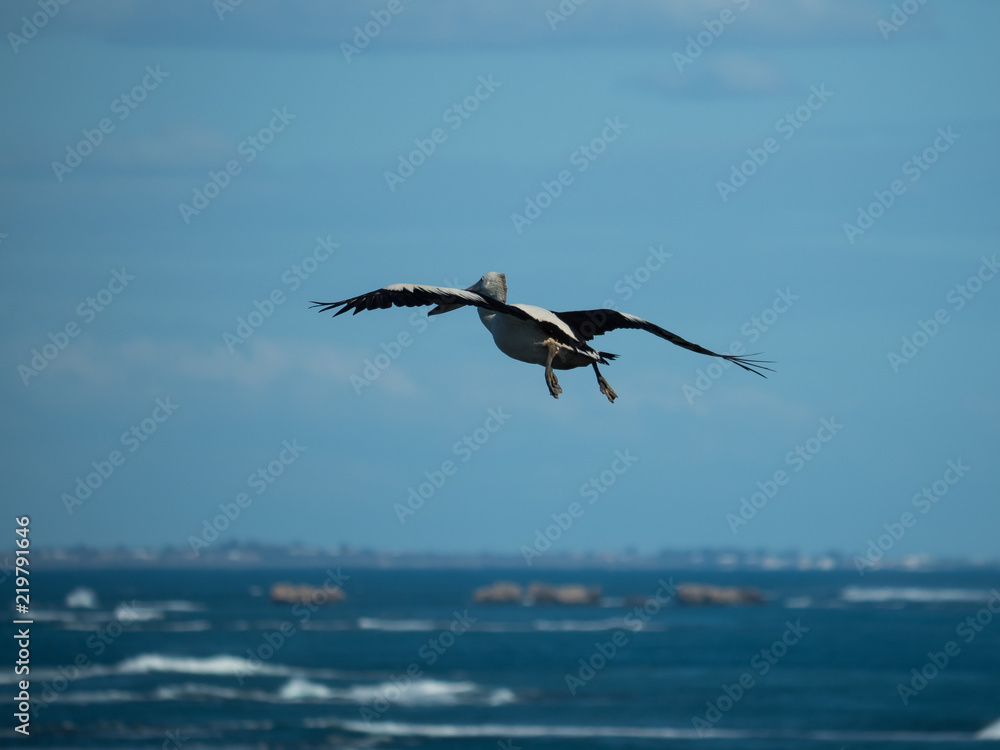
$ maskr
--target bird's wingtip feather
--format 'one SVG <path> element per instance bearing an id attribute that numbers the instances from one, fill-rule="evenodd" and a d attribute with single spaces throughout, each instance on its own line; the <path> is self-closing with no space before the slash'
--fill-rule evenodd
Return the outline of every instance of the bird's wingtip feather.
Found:
<path id="1" fill-rule="evenodd" d="M 752 359 L 750 357 L 758 356 L 755 354 L 744 356 L 720 355 L 725 359 L 729 360 L 743 369 L 758 375 L 766 379 L 768 377 L 760 370 L 765 370 L 769 372 L 775 372 L 774 368 L 766 367 L 765 365 L 775 363 L 772 361 Z"/>

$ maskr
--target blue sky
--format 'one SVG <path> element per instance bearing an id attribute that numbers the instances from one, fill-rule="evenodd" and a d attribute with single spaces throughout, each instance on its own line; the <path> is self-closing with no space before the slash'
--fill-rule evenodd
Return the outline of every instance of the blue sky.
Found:
<path id="1" fill-rule="evenodd" d="M 580 511 L 550 548 L 555 551 L 720 547 L 860 553 L 907 512 L 912 517 L 889 554 L 995 556 L 998 524 L 997 252 L 998 7 L 992 3 L 788 2 L 585 3 L 559 21 L 557 3 L 241 3 L 178 2 L 155 8 L 127 0 L 113 5 L 9 3 L 0 12 L 3 48 L 0 252 L 3 315 L 5 514 L 31 516 L 37 545 L 188 545 L 227 507 L 232 518 L 217 538 L 397 549 L 518 552 L 577 503 Z M 470 309 L 427 320 L 405 308 L 330 319 L 308 309 L 309 300 L 341 299 L 396 282 L 469 286 L 488 270 L 506 272 L 511 300 L 564 311 L 614 305 L 718 351 L 737 343 L 778 363 L 767 381 L 640 333 L 618 330 L 598 342 L 622 357 L 603 371 L 621 398 L 610 406 L 588 370 L 564 372 L 560 400 L 548 396 L 541 369 L 504 358 Z M 572 179 L 529 225 L 511 220 L 566 170 Z M 366 24 L 378 33 L 356 52 L 344 51 Z M 253 335 L 232 343 L 249 317 Z M 425 482 L 423 504 L 406 499 Z"/>

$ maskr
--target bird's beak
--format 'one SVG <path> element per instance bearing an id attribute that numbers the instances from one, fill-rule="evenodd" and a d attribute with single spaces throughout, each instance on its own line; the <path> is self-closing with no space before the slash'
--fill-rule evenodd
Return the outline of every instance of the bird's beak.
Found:
<path id="1" fill-rule="evenodd" d="M 448 312 L 466 306 L 462 304 L 452 304 L 448 305 L 438 305 L 428 312 L 428 315 L 436 315 Z M 468 291 L 478 292 L 482 290 L 482 281 L 481 279 L 465 290 Z"/>

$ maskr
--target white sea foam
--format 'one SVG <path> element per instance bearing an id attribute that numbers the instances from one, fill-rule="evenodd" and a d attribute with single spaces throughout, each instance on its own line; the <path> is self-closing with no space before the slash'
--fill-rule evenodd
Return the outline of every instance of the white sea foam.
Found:
<path id="1" fill-rule="evenodd" d="M 329 699 L 336 697 L 335 692 L 324 685 L 296 677 L 291 679 L 278 690 L 278 697 L 283 700 L 292 702 L 304 700 Z"/>
<path id="2" fill-rule="evenodd" d="M 153 608 L 145 606 L 126 604 L 120 604 L 114 611 L 113 615 L 114 619 L 127 623 L 138 622 L 161 619 L 164 617 L 164 611 L 158 608 Z"/>
<path id="3" fill-rule="evenodd" d="M 419 679 L 413 681 L 405 690 L 399 691 L 396 685 L 391 682 L 369 685 L 354 685 L 343 693 L 345 698 L 360 703 L 366 703 L 389 694 L 394 695 L 398 692 L 399 696 L 394 702 L 407 705 L 453 705 L 463 702 L 463 698 L 474 696 L 482 692 L 474 682 L 452 682 L 430 679 Z"/>
<path id="4" fill-rule="evenodd" d="M 69 631 L 95 631 L 103 629 L 105 625 L 100 622 L 86 621 L 63 621 L 63 629 Z"/>
<path id="5" fill-rule="evenodd" d="M 467 681 L 459 682 L 452 682 L 430 679 L 421 679 L 414 681 L 407 690 L 402 691 L 398 702 L 402 704 L 419 705 L 454 705 L 483 692 L 476 683 Z M 384 695 L 392 683 L 384 683 L 378 687 Z"/>
<path id="6" fill-rule="evenodd" d="M 689 740 L 714 739 L 744 740 L 749 739 L 772 739 L 808 741 L 896 743 L 969 741 L 980 737 L 968 733 L 948 732 L 858 731 L 849 730 L 713 729 L 614 726 L 479 724 L 475 725 L 406 723 L 402 722 L 371 722 L 329 719 L 306 720 L 306 726 L 313 728 L 338 728 L 357 733 L 406 737 L 447 738 L 559 738 L 588 739 L 594 737 L 662 740 L 667 739 Z"/>
<path id="7" fill-rule="evenodd" d="M 909 587 L 872 587 L 850 586 L 842 590 L 841 599 L 848 602 L 857 603 L 907 602 L 918 603 L 971 602 L 988 601 L 992 593 L 988 591 L 969 589 Z"/>
<path id="8" fill-rule="evenodd" d="M 96 703 L 125 702 L 143 700 L 143 695 L 129 691 L 113 690 L 100 690 L 96 691 L 76 690 L 65 692 L 58 696 L 57 701 L 61 703 L 85 704 Z"/>
<path id="9" fill-rule="evenodd" d="M 410 631 L 428 631 L 446 629 L 450 623 L 441 624 L 431 620 L 420 620 L 410 619 L 396 620 L 361 617 L 357 619 L 357 628 L 365 630 L 376 630 L 401 632 Z"/>
<path id="10" fill-rule="evenodd" d="M 621 617 L 590 620 L 550 620 L 542 619 L 525 622 L 473 622 L 469 629 L 473 632 L 506 633 L 556 632 L 581 632 L 623 629 L 629 626 Z M 427 620 L 394 620 L 360 617 L 355 624 L 358 629 L 403 632 L 411 631 L 430 632 L 450 629 L 451 622 Z M 311 629 L 324 630 L 341 630 L 345 624 L 341 621 L 308 623 Z M 644 623 L 641 629 L 656 630 L 663 630 L 667 627 L 662 624 Z"/>
<path id="11" fill-rule="evenodd" d="M 264 663 L 256 664 L 242 657 L 227 655 L 219 655 L 208 657 L 194 657 L 172 656 L 150 653 L 128 659 L 118 664 L 114 671 L 119 674 L 182 673 L 189 674 L 231 676 L 235 674 L 272 675 L 281 676 L 291 674 L 292 668 L 283 665 Z"/>
<path id="12" fill-rule="evenodd" d="M 212 627 L 212 622 L 205 620 L 180 620 L 160 623 L 156 629 L 161 631 L 170 632 L 192 632 L 210 630 Z"/>
<path id="13" fill-rule="evenodd" d="M 516 702 L 517 700 L 515 693 L 511 690 L 506 688 L 498 688 L 491 691 L 487 697 L 487 703 L 491 706 L 498 706 Z"/>
<path id="14" fill-rule="evenodd" d="M 80 679 L 112 675 L 129 675 L 167 673 L 230 677 L 237 675 L 245 675 L 253 677 L 311 677 L 321 679 L 345 679 L 357 676 L 340 670 L 301 667 L 264 661 L 251 660 L 237 656 L 222 654 L 206 657 L 192 657 L 148 653 L 130 658 L 111 666 L 93 665 L 82 674 Z M 56 670 L 46 670 L 42 667 L 40 674 L 57 674 Z M 2 673 L 0 673 L 0 683 L 4 682 Z"/>
<path id="15" fill-rule="evenodd" d="M 168 673 L 231 677 L 235 674 L 259 676 L 290 676 L 311 671 L 316 674 L 333 678 L 340 677 L 340 673 L 330 670 L 305 670 L 279 664 L 261 663 L 256 665 L 245 658 L 228 655 L 219 655 L 208 657 L 186 657 L 149 653 L 133 657 L 112 665 L 92 664 L 81 670 L 76 681 L 108 676 Z M 32 676 L 40 680 L 52 679 L 62 675 L 56 668 L 32 665 Z M 18 681 L 12 673 L 0 672 L 0 684 Z"/>
<path id="16" fill-rule="evenodd" d="M 98 604 L 96 593 L 92 589 L 85 587 L 76 587 L 65 596 L 65 607 L 72 608 L 97 609 Z"/>
<path id="17" fill-rule="evenodd" d="M 356 621 L 332 620 L 325 620 L 311 619 L 301 624 L 302 630 L 325 631 L 338 631 L 353 630 L 358 627 Z"/>
<path id="18" fill-rule="evenodd" d="M 165 612 L 196 612 L 205 611 L 207 608 L 204 604 L 185 600 L 167 600 L 165 601 L 135 602 L 136 607 L 151 609 L 156 609 Z"/>
<path id="19" fill-rule="evenodd" d="M 514 692 L 506 688 L 488 688 L 469 681 L 454 682 L 431 679 L 419 679 L 412 682 L 406 689 L 399 691 L 395 683 L 387 682 L 378 684 L 354 685 L 345 689 L 331 689 L 330 697 L 360 704 L 366 704 L 389 695 L 400 695 L 392 702 L 412 706 L 449 706 L 466 704 L 497 706 L 517 702 Z"/>
<path id="20" fill-rule="evenodd" d="M 976 734 L 975 737 L 978 740 L 1000 740 L 1000 718 L 998 720 L 992 723 Z"/>
<path id="21" fill-rule="evenodd" d="M 805 596 L 798 597 L 791 597 L 785 600 L 785 607 L 794 609 L 803 608 L 808 608 L 812 606 L 812 598 Z"/>
<path id="22" fill-rule="evenodd" d="M 153 695 L 155 700 L 198 700 L 206 697 L 215 699 L 232 700 L 248 699 L 253 693 L 223 686 L 198 683 L 185 683 L 177 685 L 165 685 L 157 687 Z"/>
<path id="23" fill-rule="evenodd" d="M 598 620 L 536 620 L 531 623 L 535 631 L 552 632 L 579 632 L 602 631 L 616 629 L 623 629 L 627 626 L 622 618 L 610 618 Z"/>
<path id="24" fill-rule="evenodd" d="M 36 622 L 53 622 L 74 623 L 80 621 L 97 621 L 101 619 L 107 620 L 112 618 L 111 614 L 107 614 L 102 618 L 91 612 L 82 612 L 62 610 L 39 610 L 31 610 L 31 618 Z"/>
<path id="25" fill-rule="evenodd" d="M 344 688 L 332 687 L 300 677 L 292 677 L 275 692 L 260 690 L 247 690 L 226 685 L 191 682 L 161 685 L 149 692 L 114 690 L 71 690 L 60 695 L 58 701 L 75 704 L 174 701 L 196 702 L 217 700 L 274 703 L 345 703 L 363 705 L 393 693 L 395 686 L 391 682 L 353 685 Z M 433 707 L 464 705 L 498 706 L 516 702 L 516 695 L 507 688 L 489 689 L 472 682 L 452 682 L 440 680 L 422 679 L 413 682 L 394 702 L 414 707 L 424 706 Z"/>

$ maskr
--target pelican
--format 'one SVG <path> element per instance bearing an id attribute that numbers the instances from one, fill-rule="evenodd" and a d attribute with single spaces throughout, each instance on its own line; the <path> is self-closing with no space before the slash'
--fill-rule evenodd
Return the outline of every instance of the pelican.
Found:
<path id="1" fill-rule="evenodd" d="M 594 349 L 586 343 L 598 335 L 621 328 L 644 330 L 691 351 L 729 361 L 750 372 L 766 377 L 762 370 L 774 371 L 763 365 L 771 362 L 717 353 L 690 342 L 646 320 L 611 309 L 554 312 L 537 306 L 518 304 L 508 305 L 506 276 L 502 273 L 490 272 L 466 289 L 409 284 L 394 284 L 354 297 L 336 302 L 312 302 L 312 307 L 319 307 L 321 313 L 340 307 L 334 318 L 352 309 L 355 315 L 363 310 L 436 305 L 428 314 L 437 315 L 465 306 L 476 306 L 481 320 L 493 336 L 496 346 L 507 356 L 526 363 L 543 365 L 549 393 L 556 399 L 562 391 L 554 371 L 592 366 L 601 392 L 612 404 L 618 396 L 598 369 L 598 364 L 608 365 L 618 355 Z"/>

